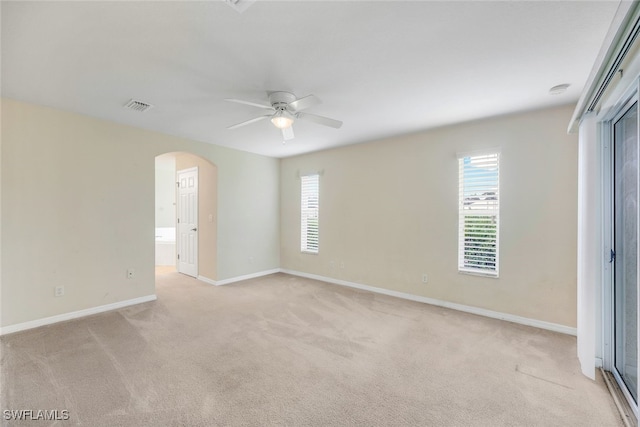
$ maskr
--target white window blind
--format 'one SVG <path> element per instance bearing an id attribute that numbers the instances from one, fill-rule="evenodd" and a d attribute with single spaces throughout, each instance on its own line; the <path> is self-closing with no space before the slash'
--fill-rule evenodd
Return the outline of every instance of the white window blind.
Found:
<path id="1" fill-rule="evenodd" d="M 499 153 L 459 157 L 459 229 L 458 270 L 462 272 L 475 273 L 497 277 L 499 262 L 498 252 L 499 240 Z"/>
<path id="2" fill-rule="evenodd" d="M 318 253 L 319 247 L 319 174 L 301 176 L 301 252 Z"/>

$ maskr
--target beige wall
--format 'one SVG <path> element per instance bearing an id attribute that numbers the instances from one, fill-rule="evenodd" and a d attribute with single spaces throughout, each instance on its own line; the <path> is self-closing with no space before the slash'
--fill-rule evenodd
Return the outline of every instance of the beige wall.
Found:
<path id="1" fill-rule="evenodd" d="M 154 290 L 154 156 L 170 152 L 189 152 L 217 165 L 217 253 L 202 263 L 218 270 L 200 274 L 220 280 L 281 267 L 571 326 L 576 324 L 576 223 L 577 137 L 565 133 L 572 109 L 568 107 L 495 118 L 392 139 L 277 160 L 212 145 L 164 135 L 31 104 L 2 99 L 1 215 L 2 219 L 1 327 L 152 294 Z M 501 268 L 499 280 L 457 274 L 457 153 L 488 147 L 501 148 Z M 299 172 L 321 170 L 320 254 L 313 255 L 299 253 Z M 53 287 L 64 284 L 67 296 L 53 298 Z M 136 268 L 136 279 L 126 280 L 126 268 Z M 429 274 L 429 284 L 420 283 L 423 272 Z"/>
<path id="2" fill-rule="evenodd" d="M 576 266 L 577 136 L 565 133 L 573 108 L 568 106 L 458 125 L 412 135 L 289 158 L 281 160 L 281 268 L 289 269 L 511 314 L 572 327 L 576 326 Z M 458 170 L 456 153 L 499 146 L 501 153 L 501 197 L 500 278 L 496 279 L 459 274 L 457 270 Z M 322 171 L 320 186 L 320 251 L 318 255 L 300 253 L 299 184 L 298 173 Z M 428 274 L 428 285 L 421 282 L 422 273 Z"/>
<path id="3" fill-rule="evenodd" d="M 157 157 L 155 171 L 155 221 L 156 227 L 176 227 L 176 181 L 175 158 L 174 154 L 168 153 Z"/>
<path id="4" fill-rule="evenodd" d="M 221 280 L 276 268 L 279 264 L 279 161 L 274 159 L 125 126 L 40 106 L 2 99 L 1 215 L 2 219 L 1 242 L 3 249 L 1 263 L 2 300 L 0 325 L 5 326 L 154 294 L 154 178 L 155 156 L 169 152 L 184 151 L 203 157 L 218 167 L 218 192 L 217 279 Z M 54 286 L 65 285 L 66 295 L 60 298 L 53 297 Z M 135 279 L 126 279 L 127 267 L 136 269 Z"/>
<path id="5" fill-rule="evenodd" d="M 216 268 L 217 252 L 216 248 L 217 236 L 217 167 L 210 162 L 200 157 L 185 153 L 176 153 L 176 171 L 182 170 L 194 167 L 198 167 L 198 275 L 212 280 L 216 280 Z"/>

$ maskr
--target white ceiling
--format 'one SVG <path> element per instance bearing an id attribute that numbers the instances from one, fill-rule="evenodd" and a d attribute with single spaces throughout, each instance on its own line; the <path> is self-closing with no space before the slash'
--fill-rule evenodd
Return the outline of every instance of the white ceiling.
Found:
<path id="1" fill-rule="evenodd" d="M 454 123 L 514 112 L 576 102 L 617 8 L 619 1 L 498 1 L 442 2 L 412 1 L 256 1 L 241 15 L 220 0 L 200 2 L 1 2 L 2 95 L 174 135 L 280 158 L 341 145 L 364 142 Z M 265 103 L 268 91 L 288 90 L 300 97 L 315 93 L 324 103 L 306 111 L 345 121 L 339 130 L 299 121 L 294 124 L 296 138 L 283 145 L 280 133 L 267 119 L 232 131 L 225 127 L 264 113 L 258 108 L 225 102 L 223 98 L 238 98 Z M 131 97 L 156 106 L 143 114 L 122 107 Z M 549 87 L 570 82 L 570 89 L 563 95 L 548 95 Z"/>

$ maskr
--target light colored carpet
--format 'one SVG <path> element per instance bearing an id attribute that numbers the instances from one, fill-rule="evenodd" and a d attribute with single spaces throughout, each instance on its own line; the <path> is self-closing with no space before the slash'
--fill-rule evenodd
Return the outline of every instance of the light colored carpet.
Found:
<path id="1" fill-rule="evenodd" d="M 622 426 L 622 422 L 601 378 L 594 382 L 580 375 L 574 337 L 282 274 L 277 274 L 217 288 L 174 272 L 157 275 L 157 301 L 85 318 L 6 336 L 1 339 L 2 409 L 68 409 L 71 419 L 54 425 L 113 426 L 506 426 Z M 49 425 L 43 421 L 10 425 Z"/>

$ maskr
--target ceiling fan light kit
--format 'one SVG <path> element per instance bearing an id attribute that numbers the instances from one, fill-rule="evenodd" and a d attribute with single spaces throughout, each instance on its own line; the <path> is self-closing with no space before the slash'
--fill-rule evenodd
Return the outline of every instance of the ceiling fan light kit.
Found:
<path id="1" fill-rule="evenodd" d="M 237 99 L 225 99 L 225 101 L 237 103 L 270 110 L 270 114 L 263 115 L 228 127 L 227 129 L 235 129 L 270 117 L 270 119 L 274 126 L 281 130 L 284 141 L 294 138 L 292 126 L 295 120 L 300 119 L 335 128 L 339 128 L 343 125 L 341 121 L 313 114 L 303 112 L 301 111 L 321 103 L 320 99 L 313 95 L 309 95 L 298 99 L 294 94 L 282 91 L 268 93 L 269 105 Z"/>
<path id="2" fill-rule="evenodd" d="M 277 128 L 281 129 L 285 129 L 291 127 L 294 121 L 294 117 L 285 110 L 279 110 L 272 116 L 271 121 Z"/>

